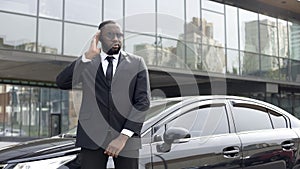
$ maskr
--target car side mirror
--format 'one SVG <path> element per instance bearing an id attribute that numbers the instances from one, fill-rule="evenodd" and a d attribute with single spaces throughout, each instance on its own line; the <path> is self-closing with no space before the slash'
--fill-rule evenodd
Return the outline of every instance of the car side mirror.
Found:
<path id="1" fill-rule="evenodd" d="M 187 138 L 191 138 L 191 136 L 188 130 L 184 128 L 180 127 L 170 127 L 170 128 L 166 130 L 163 136 L 164 140 L 165 143 L 170 144 L 174 143 L 177 140 Z"/>
<path id="2" fill-rule="evenodd" d="M 191 136 L 187 129 L 179 127 L 172 127 L 168 129 L 167 129 L 164 134 L 163 136 L 164 140 L 164 143 L 160 144 L 157 145 L 156 148 L 158 152 L 168 152 L 172 149 L 171 148 L 172 143 L 177 143 L 188 142 L 186 141 L 178 141 L 181 139 L 187 138 L 191 138 Z"/>

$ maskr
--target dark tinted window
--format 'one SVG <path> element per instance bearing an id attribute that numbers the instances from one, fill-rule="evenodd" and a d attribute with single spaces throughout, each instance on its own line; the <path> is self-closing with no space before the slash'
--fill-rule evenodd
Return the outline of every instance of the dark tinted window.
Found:
<path id="1" fill-rule="evenodd" d="M 287 122 L 285 118 L 286 117 L 284 117 L 280 114 L 273 111 L 269 111 L 272 122 L 275 129 L 278 128 L 286 128 L 287 126 Z"/>
<path id="2" fill-rule="evenodd" d="M 227 119 L 226 110 L 224 105 L 220 106 L 220 105 L 209 105 L 205 106 L 202 106 L 189 111 L 186 113 L 176 118 L 169 123 L 167 124 L 167 128 L 172 127 L 181 127 L 187 129 L 190 133 L 192 137 L 196 137 L 203 136 L 218 134 L 227 133 L 229 132 L 228 122 Z"/>
<path id="3" fill-rule="evenodd" d="M 235 104 L 234 107 L 233 112 L 234 120 L 237 131 L 237 132 L 244 131 L 259 130 L 268 129 L 272 129 L 272 125 L 267 111 L 265 108 L 253 105 L 245 104 Z"/>

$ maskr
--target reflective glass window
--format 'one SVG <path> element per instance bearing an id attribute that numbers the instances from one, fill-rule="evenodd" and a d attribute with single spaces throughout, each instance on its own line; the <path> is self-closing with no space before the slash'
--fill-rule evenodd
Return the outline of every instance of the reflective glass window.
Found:
<path id="1" fill-rule="evenodd" d="M 65 20 L 76 22 L 79 22 L 88 24 L 97 25 L 101 22 L 102 18 L 102 13 L 101 15 L 102 9 L 102 1 L 96 0 L 84 0 L 86 1 L 78 0 L 65 0 Z"/>
<path id="2" fill-rule="evenodd" d="M 38 41 L 39 43 L 38 48 L 38 52 L 42 53 L 61 54 L 62 38 L 62 23 L 60 22 L 43 19 L 40 19 L 39 22 L 39 36 Z"/>
<path id="3" fill-rule="evenodd" d="M 295 82 L 300 82 L 300 61 L 292 60 L 291 61 L 291 80 Z"/>
<path id="4" fill-rule="evenodd" d="M 36 51 L 36 18 L 32 17 L 22 16 L 10 14 L 2 13 L 0 13 L 0 20 L 2 24 L 1 23 L 0 30 L 0 48 L 14 49 L 30 51 Z M 19 26 L 18 25 L 21 25 L 21 27 Z"/>
<path id="5" fill-rule="evenodd" d="M 49 132 L 50 112 L 50 108 L 51 104 L 49 104 L 50 96 L 50 89 L 48 88 L 41 88 L 40 99 L 40 108 L 41 106 L 40 115 L 40 130 L 39 130 L 41 138 L 43 136 L 50 136 Z"/>
<path id="6" fill-rule="evenodd" d="M 287 21 L 282 20 L 278 19 L 278 26 L 277 24 L 278 32 L 278 36 L 279 52 L 279 56 L 284 58 L 288 58 L 288 54 L 289 50 L 288 52 L 289 47 L 288 40 L 288 30 Z"/>
<path id="7" fill-rule="evenodd" d="M 68 55 L 79 56 L 88 49 L 89 45 L 90 45 L 90 41 L 97 30 L 97 27 L 91 27 L 73 24 L 65 23 L 64 38 L 64 55 Z"/>
<path id="8" fill-rule="evenodd" d="M 157 33 L 160 35 L 170 37 L 176 39 L 183 39 L 184 28 L 185 24 L 184 19 L 184 1 L 180 0 L 165 0 L 161 1 L 157 1 L 158 5 L 157 8 L 158 12 L 157 17 Z"/>
<path id="9" fill-rule="evenodd" d="M 290 58 L 297 60 L 300 60 L 300 24 L 295 22 L 289 22 L 289 38 L 290 50 L 291 54 Z"/>
<path id="10" fill-rule="evenodd" d="M 156 55 L 156 48 L 155 37 L 150 35 L 149 36 L 145 35 L 129 33 L 126 33 L 124 39 L 125 39 L 125 43 L 124 47 L 126 51 L 137 55 L 143 57 L 147 65 L 156 65 L 157 60 Z"/>
<path id="11" fill-rule="evenodd" d="M 225 47 L 225 38 L 224 19 L 224 15 L 203 10 L 202 13 L 203 22 L 202 27 L 203 36 L 202 40 L 204 44 L 212 45 L 214 46 Z"/>
<path id="12" fill-rule="evenodd" d="M 51 18 L 62 19 L 62 12 L 63 0 L 40 0 L 39 3 L 39 15 L 43 17 L 47 17 Z"/>
<path id="13" fill-rule="evenodd" d="M 225 56 L 225 49 L 221 47 L 208 45 L 203 45 L 202 48 L 203 53 L 202 58 L 202 62 L 203 68 L 201 69 L 208 71 L 208 72 L 225 73 L 226 69 Z"/>
<path id="14" fill-rule="evenodd" d="M 287 119 L 286 121 L 285 117 L 278 113 L 273 111 L 269 111 L 273 126 L 275 129 L 278 128 L 287 128 Z"/>
<path id="15" fill-rule="evenodd" d="M 30 134 L 28 134 L 32 137 L 36 137 L 39 136 L 40 117 L 40 88 L 38 87 L 31 87 L 30 90 L 31 97 L 30 98 L 31 103 L 30 104 L 30 109 L 29 122 L 30 120 L 29 128 Z"/>
<path id="16" fill-rule="evenodd" d="M 1 1 L 0 10 L 2 10 L 14 12 L 23 13 L 23 14 L 36 15 L 37 13 L 37 0 L 3 0 Z"/>
<path id="17" fill-rule="evenodd" d="M 259 52 L 258 33 L 258 14 L 253 12 L 248 11 L 241 9 L 239 9 L 239 20 L 240 40 L 240 49 L 243 50 L 251 52 Z"/>
<path id="18" fill-rule="evenodd" d="M 207 9 L 218 12 L 223 13 L 224 13 L 224 4 L 219 3 L 208 0 L 202 0 L 202 8 Z"/>
<path id="19" fill-rule="evenodd" d="M 191 110 L 174 119 L 166 124 L 166 128 L 166 129 L 174 127 L 177 127 L 187 129 L 191 135 L 191 137 L 196 137 L 212 135 L 220 134 L 229 133 L 228 121 L 227 118 L 225 106 L 215 105 L 206 105 Z M 158 135 L 162 135 L 165 130 L 164 126 L 157 132 Z"/>
<path id="20" fill-rule="evenodd" d="M 267 111 L 266 109 L 258 106 L 243 104 L 237 104 L 235 105 L 234 106 L 233 113 L 235 125 L 238 132 L 247 131 L 257 130 L 272 129 L 272 125 Z"/>
<path id="21" fill-rule="evenodd" d="M 279 80 L 279 58 L 277 57 L 268 56 L 264 55 L 261 55 L 261 73 L 263 77 L 265 77 L 269 79 Z"/>
<path id="22" fill-rule="evenodd" d="M 260 22 L 260 50 L 262 54 L 277 56 L 278 56 L 278 46 L 277 31 L 276 22 L 271 21 L 267 20 L 263 20 L 261 21 Z"/>
<path id="23" fill-rule="evenodd" d="M 123 28 L 123 20 L 122 22 L 123 16 L 123 1 L 121 0 L 103 0 L 104 2 L 104 20 L 118 20 L 118 21 L 121 25 Z"/>
<path id="24" fill-rule="evenodd" d="M 191 42 L 197 43 L 201 43 L 201 23 L 202 21 L 200 17 L 200 1 L 198 0 L 188 0 L 190 1 L 186 1 L 186 25 L 185 40 Z"/>
<path id="25" fill-rule="evenodd" d="M 240 69 L 239 52 L 236 50 L 231 50 L 227 49 L 227 73 L 232 74 L 239 75 L 240 73 Z"/>
<path id="26" fill-rule="evenodd" d="M 287 81 L 289 81 L 291 79 L 289 71 L 289 68 L 288 68 L 290 64 L 289 61 L 290 63 L 289 59 L 283 58 L 279 58 L 280 74 L 280 80 Z"/>
<path id="27" fill-rule="evenodd" d="M 196 70 L 200 70 L 202 69 L 201 60 L 201 45 L 198 43 L 186 43 L 186 61 L 185 65 L 189 67 L 191 69 Z M 181 51 L 184 52 L 184 50 Z M 181 54 L 184 55 L 184 54 L 185 53 Z"/>
<path id="28" fill-rule="evenodd" d="M 145 32 L 155 34 L 155 1 L 143 0 L 132 0 L 128 1 L 125 1 L 125 19 L 126 31 Z"/>
<path id="29" fill-rule="evenodd" d="M 228 48 L 238 49 L 238 27 L 237 12 L 237 8 L 235 7 L 230 6 L 226 5 L 226 36 L 227 48 Z"/>
<path id="30" fill-rule="evenodd" d="M 179 41 L 171 39 L 164 38 L 162 37 L 158 37 L 157 50 L 157 64 L 158 66 L 162 66 L 176 68 L 182 68 L 183 64 L 185 63 L 184 52 L 185 49 L 183 44 Z"/>
<path id="31" fill-rule="evenodd" d="M 258 76 L 260 72 L 259 65 L 260 59 L 258 54 L 246 52 L 240 52 L 240 56 L 242 69 L 242 74 L 245 75 L 249 75 Z"/>

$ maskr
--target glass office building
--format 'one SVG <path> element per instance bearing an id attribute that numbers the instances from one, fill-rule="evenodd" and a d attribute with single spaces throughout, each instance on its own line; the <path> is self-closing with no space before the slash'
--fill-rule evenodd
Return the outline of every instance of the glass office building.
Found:
<path id="1" fill-rule="evenodd" d="M 75 126 L 77 117 L 73 99 L 78 93 L 71 91 L 63 91 L 56 88 L 54 81 L 57 74 L 61 69 L 82 54 L 87 47 L 100 22 L 107 19 L 115 20 L 122 26 L 125 34 L 124 43 L 124 48 L 127 52 L 143 56 L 149 68 L 152 89 L 159 89 L 165 97 L 199 94 L 223 94 L 238 95 L 261 99 L 279 106 L 300 118 L 300 13 L 290 11 L 287 15 L 267 9 L 269 6 L 258 1 L 245 1 L 245 5 L 237 3 L 233 0 L 222 2 L 206 0 L 62 0 L 0 0 L 0 106 L 0 138 L 9 137 L 46 137 L 59 133 Z M 193 85 L 198 87 L 197 93 L 190 92 L 182 93 L 178 89 L 182 85 Z M 212 90 L 213 86 L 211 82 L 218 78 L 222 83 L 215 83 L 217 89 L 219 85 L 225 84 L 224 91 Z M 175 83 L 179 76 L 183 83 Z M 257 2 L 267 10 L 261 7 L 256 9 Z"/>

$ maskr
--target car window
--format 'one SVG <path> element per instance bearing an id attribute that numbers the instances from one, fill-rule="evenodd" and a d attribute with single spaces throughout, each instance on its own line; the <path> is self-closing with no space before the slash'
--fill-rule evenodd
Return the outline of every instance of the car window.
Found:
<path id="1" fill-rule="evenodd" d="M 218 134 L 229 133 L 229 129 L 228 122 L 225 105 L 223 104 L 218 104 L 216 105 L 207 105 L 194 108 L 173 119 L 167 123 L 166 122 L 165 127 L 164 127 L 158 131 L 159 135 L 162 135 L 165 130 L 171 127 L 178 127 L 187 129 L 191 135 L 191 137 L 195 137 L 211 135 Z"/>
<path id="2" fill-rule="evenodd" d="M 273 126 L 275 129 L 278 128 L 286 128 L 288 127 L 286 118 L 281 114 L 271 110 L 269 110 L 270 115 L 272 122 Z"/>
<path id="3" fill-rule="evenodd" d="M 236 128 L 237 132 L 245 131 L 260 130 L 268 129 L 272 129 L 272 125 L 268 112 L 266 108 L 255 105 L 247 104 L 241 103 L 243 104 L 234 104 L 233 111 L 233 115 Z"/>

